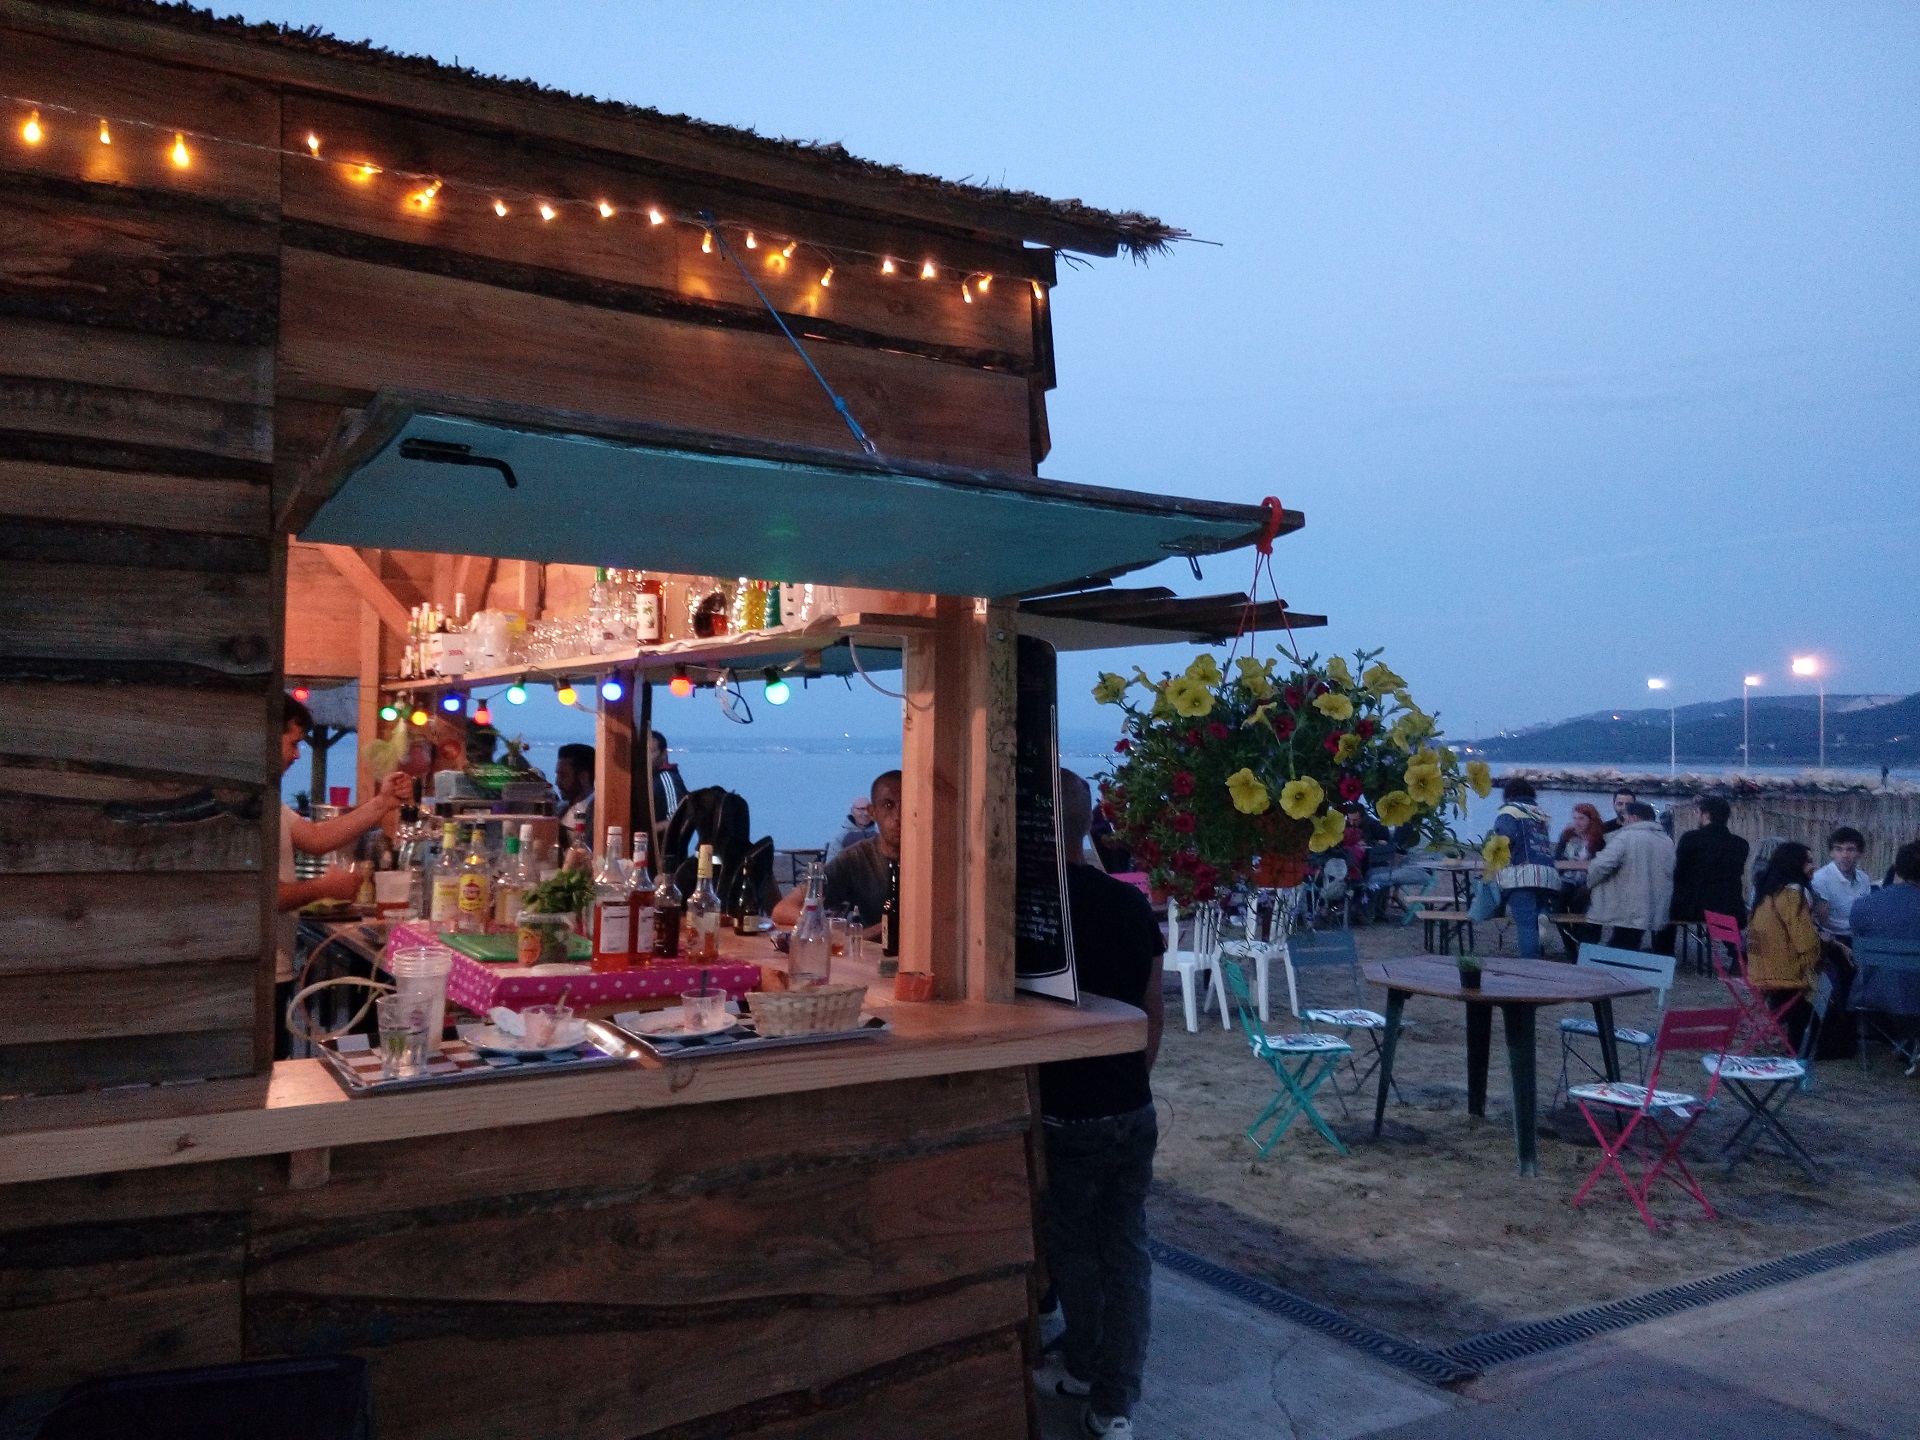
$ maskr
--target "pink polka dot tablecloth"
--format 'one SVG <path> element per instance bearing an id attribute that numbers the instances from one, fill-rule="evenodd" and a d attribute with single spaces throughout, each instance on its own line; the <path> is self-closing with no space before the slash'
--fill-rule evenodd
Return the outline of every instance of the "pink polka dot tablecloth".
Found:
<path id="1" fill-rule="evenodd" d="M 433 931 L 402 923 L 392 927 L 388 953 L 411 947 L 433 948 L 450 956 L 453 963 L 448 982 L 448 999 L 480 1015 L 498 1005 L 517 1010 L 527 1005 L 557 1001 L 563 989 L 569 992 L 568 1003 L 577 1007 L 607 1003 L 672 998 L 698 985 L 704 968 L 709 984 L 723 989 L 736 1001 L 760 985 L 760 970 L 756 964 L 726 963 L 707 966 L 654 964 L 621 972 L 531 975 L 516 965 L 487 964 L 464 956 L 441 943 Z"/>

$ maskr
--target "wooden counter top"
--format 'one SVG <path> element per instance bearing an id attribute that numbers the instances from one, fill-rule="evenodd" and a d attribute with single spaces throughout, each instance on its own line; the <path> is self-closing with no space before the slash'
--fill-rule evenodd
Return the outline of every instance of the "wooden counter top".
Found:
<path id="1" fill-rule="evenodd" d="M 895 1032 L 882 1040 L 663 1064 L 649 1059 L 621 1069 L 350 1099 L 319 1060 L 280 1062 L 269 1077 L 0 1102 L 0 1184 L 103 1173 L 521 1125 L 632 1110 L 704 1103 L 1001 1068 L 1133 1050 L 1144 1045 L 1145 1017 L 1134 1007 L 1090 996 L 1079 1010 L 1034 998 L 1003 1004 L 963 1002 L 894 1005 L 886 994 L 870 991 L 868 1010 L 886 1014 Z"/>

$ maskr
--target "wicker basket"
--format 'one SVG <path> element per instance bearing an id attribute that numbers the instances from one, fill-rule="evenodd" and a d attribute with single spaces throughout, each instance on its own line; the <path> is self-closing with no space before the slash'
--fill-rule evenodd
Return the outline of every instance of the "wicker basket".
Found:
<path id="1" fill-rule="evenodd" d="M 755 994 L 751 1002 L 756 1029 L 761 1036 L 776 1037 L 827 1033 L 854 1029 L 858 1024 L 866 990 L 865 985 L 829 984 L 809 988 L 770 993 L 762 991 Z"/>

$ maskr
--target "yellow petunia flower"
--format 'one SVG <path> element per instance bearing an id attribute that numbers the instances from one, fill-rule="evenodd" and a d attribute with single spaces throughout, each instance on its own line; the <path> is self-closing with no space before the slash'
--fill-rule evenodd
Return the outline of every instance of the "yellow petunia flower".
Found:
<path id="1" fill-rule="evenodd" d="M 1123 699 L 1129 683 L 1123 676 L 1109 672 L 1103 672 L 1092 692 L 1093 697 L 1099 704 L 1117 704 Z"/>
<path id="2" fill-rule="evenodd" d="M 1352 701 L 1346 696 L 1333 690 L 1316 698 L 1313 702 L 1313 707 L 1323 715 L 1335 721 L 1345 721 L 1354 714 Z"/>
<path id="3" fill-rule="evenodd" d="M 1445 793 L 1445 782 L 1439 768 L 1430 766 L 1414 766 L 1405 771 L 1405 786 L 1408 794 L 1423 807 L 1434 807 L 1440 803 Z"/>
<path id="4" fill-rule="evenodd" d="M 1483 879 L 1493 880 L 1498 872 L 1511 864 L 1511 842 L 1506 835 L 1496 833 L 1488 837 L 1482 848 L 1482 854 L 1485 865 Z"/>
<path id="5" fill-rule="evenodd" d="M 1291 819 L 1302 820 L 1311 817 L 1319 810 L 1324 800 L 1324 792 L 1320 784 L 1310 777 L 1300 777 L 1289 782 L 1282 789 L 1280 800 L 1282 809 Z"/>
<path id="6" fill-rule="evenodd" d="M 1226 784 L 1236 810 L 1246 815 L 1260 815 L 1270 807 L 1271 799 L 1268 789 L 1254 774 L 1250 768 L 1243 768 L 1227 778 Z"/>
<path id="7" fill-rule="evenodd" d="M 1203 653 L 1195 658 L 1188 667 L 1185 673 L 1187 677 L 1210 687 L 1218 685 L 1222 677 L 1216 661 L 1211 655 Z"/>
<path id="8" fill-rule="evenodd" d="M 1205 717 L 1214 708 L 1214 697 L 1210 687 L 1186 674 L 1169 680 L 1164 690 L 1167 700 L 1179 715 L 1188 718 Z"/>
<path id="9" fill-rule="evenodd" d="M 1404 690 L 1406 682 L 1383 663 L 1376 663 L 1363 672 L 1362 684 L 1377 697 L 1397 690 Z"/>
<path id="10" fill-rule="evenodd" d="M 1169 694 L 1170 681 L 1155 685 L 1149 685 L 1155 697 L 1150 714 L 1154 719 L 1172 719 L 1177 713 Z"/>
<path id="11" fill-rule="evenodd" d="M 1344 763 L 1353 757 L 1362 747 L 1364 742 L 1358 734 L 1349 732 L 1342 735 L 1338 741 L 1335 757 L 1336 763 Z"/>
<path id="12" fill-rule="evenodd" d="M 1466 769 L 1467 782 L 1477 796 L 1484 799 L 1490 794 L 1492 785 L 1489 765 L 1485 761 L 1474 760 L 1468 762 Z"/>
<path id="13" fill-rule="evenodd" d="M 1275 693 L 1270 676 L 1271 661 L 1263 662 L 1247 656 L 1238 658 L 1236 665 L 1240 673 L 1238 684 L 1247 694 L 1256 700 L 1263 700 Z"/>
<path id="14" fill-rule="evenodd" d="M 1352 690 L 1354 686 L 1353 678 L 1344 658 L 1336 655 L 1329 659 L 1326 668 L 1329 679 L 1342 688 Z"/>
<path id="15" fill-rule="evenodd" d="M 1413 818 L 1417 809 L 1415 803 L 1405 790 L 1395 790 L 1383 795 L 1375 805 L 1376 813 L 1381 822 L 1391 827 L 1403 825 Z"/>
<path id="16" fill-rule="evenodd" d="M 1309 842 L 1309 850 L 1317 852 L 1332 848 L 1340 843 L 1344 837 L 1346 826 L 1346 816 L 1339 811 L 1331 810 L 1315 819 Z"/>

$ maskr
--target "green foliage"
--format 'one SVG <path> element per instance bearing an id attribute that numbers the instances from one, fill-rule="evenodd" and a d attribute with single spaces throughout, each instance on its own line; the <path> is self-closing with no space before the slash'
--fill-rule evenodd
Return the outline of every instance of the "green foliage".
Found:
<path id="1" fill-rule="evenodd" d="M 584 869 L 563 869 L 537 885 L 528 893 L 524 909 L 534 913 L 549 914 L 572 914 L 588 908 L 593 900 L 593 884 L 591 875 Z"/>

